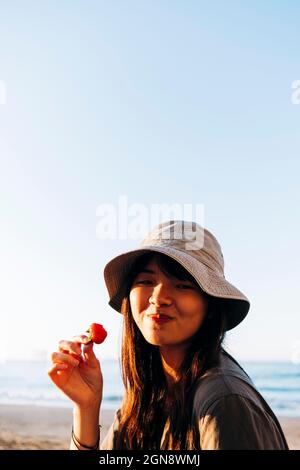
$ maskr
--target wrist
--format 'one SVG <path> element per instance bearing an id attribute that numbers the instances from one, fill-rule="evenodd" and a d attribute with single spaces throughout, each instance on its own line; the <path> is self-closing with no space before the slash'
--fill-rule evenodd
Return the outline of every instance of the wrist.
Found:
<path id="1" fill-rule="evenodd" d="M 100 430 L 102 426 L 100 424 L 98 427 L 98 435 L 95 444 L 91 445 L 84 444 L 78 440 L 77 436 L 76 438 L 74 431 L 74 429 L 72 426 L 72 433 L 71 438 L 72 436 L 72 442 L 75 446 L 77 450 L 99 450 L 100 442 L 100 435 L 101 431 Z"/>
<path id="2" fill-rule="evenodd" d="M 73 414 L 82 414 L 82 413 L 86 414 L 93 415 L 96 413 L 100 413 L 100 411 L 101 401 L 95 401 L 95 402 L 87 404 L 88 405 L 82 405 L 74 404 L 73 410 Z"/>
<path id="3" fill-rule="evenodd" d="M 100 403 L 94 404 L 88 407 L 83 408 L 79 406 L 74 406 L 73 413 L 73 432 L 78 442 L 83 444 L 87 446 L 95 446 L 95 445 L 99 439 L 99 427 Z"/>

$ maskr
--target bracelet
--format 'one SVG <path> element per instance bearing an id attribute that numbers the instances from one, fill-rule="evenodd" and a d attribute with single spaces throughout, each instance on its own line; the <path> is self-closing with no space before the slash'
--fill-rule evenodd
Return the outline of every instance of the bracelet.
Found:
<path id="1" fill-rule="evenodd" d="M 71 437 L 72 435 L 72 440 L 78 450 L 83 450 L 79 448 L 82 447 L 89 450 L 99 450 L 100 432 L 101 425 L 100 424 L 98 429 L 99 433 L 98 438 L 96 445 L 94 446 L 87 446 L 81 443 L 80 442 L 75 436 L 73 426 L 72 427 L 72 432 Z"/>

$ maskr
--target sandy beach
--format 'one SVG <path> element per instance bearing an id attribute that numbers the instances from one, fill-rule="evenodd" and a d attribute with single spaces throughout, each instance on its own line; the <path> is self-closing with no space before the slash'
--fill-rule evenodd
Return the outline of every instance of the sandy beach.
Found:
<path id="1" fill-rule="evenodd" d="M 72 409 L 65 408 L 39 407 L 23 405 L 0 405 L 0 449 L 19 449 L 24 450 L 28 449 L 53 450 L 59 449 L 66 450 L 69 448 L 72 423 Z M 300 450 L 300 418 L 284 418 L 280 417 L 279 419 L 291 450 Z M 100 421 L 102 425 L 100 443 L 103 440 L 113 420 L 115 410 L 101 410 Z"/>
<path id="2" fill-rule="evenodd" d="M 52 450 L 60 449 L 65 450 L 69 448 L 70 443 L 73 413 L 72 409 L 66 408 L 43 407 L 24 405 L 0 405 L 0 449 L 29 449 Z M 103 440 L 113 420 L 114 410 L 101 410 L 100 423 L 102 425 L 101 432 L 100 443 Z"/>

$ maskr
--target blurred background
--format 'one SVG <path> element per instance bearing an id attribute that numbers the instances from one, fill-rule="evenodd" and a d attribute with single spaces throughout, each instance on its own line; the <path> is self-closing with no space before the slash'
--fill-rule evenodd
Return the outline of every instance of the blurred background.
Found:
<path id="1" fill-rule="evenodd" d="M 70 419 L 71 404 L 53 385 L 46 374 L 51 352 L 57 349 L 58 341 L 83 333 L 91 322 L 103 323 L 108 332 L 107 340 L 95 350 L 103 366 L 104 382 L 103 411 L 112 412 L 120 404 L 123 392 L 119 362 L 122 326 L 121 315 L 108 306 L 108 295 L 103 276 L 103 267 L 112 257 L 135 247 L 147 232 L 142 227 L 136 240 L 120 227 L 137 219 L 137 211 L 149 214 L 155 205 L 203 206 L 203 220 L 190 216 L 213 232 L 223 248 L 226 278 L 246 294 L 251 302 L 250 312 L 244 322 L 226 336 L 225 347 L 246 369 L 276 414 L 288 423 L 292 446 L 298 446 L 297 419 L 300 415 L 300 328 L 298 290 L 300 269 L 299 238 L 299 148 L 300 134 L 299 3 L 295 1 L 203 1 L 163 0 L 61 1 L 13 0 L 1 5 L 0 32 L 0 184 L 1 191 L 0 338 L 0 448 L 57 448 L 69 439 Z M 61 438 L 46 430 L 49 413 L 32 428 L 32 406 L 44 413 L 50 406 L 61 421 Z M 105 204 L 114 209 L 117 216 L 117 233 L 104 238 L 101 224 Z M 27 424 L 19 427 L 20 415 Z"/>

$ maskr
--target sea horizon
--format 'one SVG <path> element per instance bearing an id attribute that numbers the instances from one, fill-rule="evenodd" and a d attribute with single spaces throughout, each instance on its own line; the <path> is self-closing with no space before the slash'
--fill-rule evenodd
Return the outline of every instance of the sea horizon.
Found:
<path id="1" fill-rule="evenodd" d="M 51 362 L 38 359 L 26 360 L 9 359 L 11 360 L 0 361 L 0 405 L 27 405 L 65 407 L 69 408 L 73 406 L 72 402 L 60 392 L 51 381 L 47 374 Z M 300 364 L 296 364 L 286 361 L 240 361 L 240 364 L 250 376 L 258 390 L 272 408 L 276 415 L 289 417 L 291 416 L 300 417 Z M 112 410 L 120 406 L 123 398 L 124 389 L 121 377 L 121 373 L 119 360 L 113 359 L 101 359 L 101 365 L 104 381 L 102 408 Z"/>

